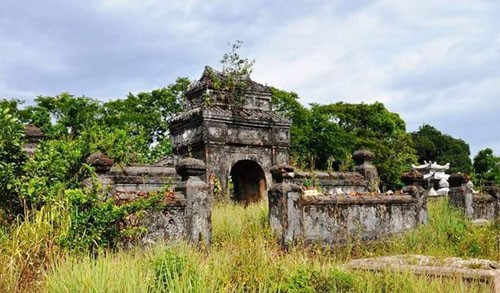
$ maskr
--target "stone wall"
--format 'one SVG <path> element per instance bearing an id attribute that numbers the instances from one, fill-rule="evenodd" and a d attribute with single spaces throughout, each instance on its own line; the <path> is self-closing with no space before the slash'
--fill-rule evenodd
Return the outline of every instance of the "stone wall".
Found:
<path id="1" fill-rule="evenodd" d="M 485 219 L 487 220 L 500 219 L 500 189 L 496 186 L 485 187 L 484 191 L 479 193 L 478 192 L 474 192 L 472 184 L 461 174 L 455 174 L 450 177 L 449 203 L 453 206 L 464 212 L 464 213 L 470 220 Z"/>
<path id="2" fill-rule="evenodd" d="M 180 178 L 177 173 L 174 167 L 170 166 L 140 165 L 121 166 L 113 165 L 107 172 L 98 172 L 98 180 L 101 182 L 103 190 L 105 190 L 108 195 L 117 197 L 122 200 L 131 200 L 144 193 L 155 192 L 169 192 L 173 191 L 175 186 L 180 182 Z"/>
<path id="3" fill-rule="evenodd" d="M 145 197 L 154 192 L 162 195 L 161 209 L 150 210 L 139 216 L 134 214 L 128 216 L 121 224 L 122 228 L 144 227 L 148 231 L 139 239 L 124 240 L 122 245 L 129 246 L 136 244 L 138 240 L 141 245 L 150 244 L 160 241 L 167 241 L 183 239 L 195 244 L 209 245 L 211 238 L 211 200 L 208 185 L 203 181 L 206 173 L 206 168 L 203 161 L 190 158 L 186 158 L 180 161 L 175 167 L 144 165 L 126 166 L 122 167 L 113 165 L 112 161 L 103 154 L 94 154 L 87 160 L 98 172 L 98 180 L 104 192 L 118 204 L 130 202 Z M 91 179 L 87 179 L 86 184 L 91 184 Z"/>
<path id="4" fill-rule="evenodd" d="M 352 238 L 365 240 L 377 239 L 404 232 L 414 228 L 420 224 L 425 224 L 427 220 L 426 200 L 423 188 L 412 187 L 408 188 L 408 194 L 395 195 L 391 196 L 368 193 L 364 195 L 330 195 L 304 196 L 303 187 L 297 184 L 293 168 L 286 166 L 275 166 L 272 170 L 274 183 L 268 192 L 269 202 L 269 220 L 271 228 L 280 238 L 281 244 L 285 246 L 298 241 L 303 241 L 307 243 L 315 242 L 328 245 L 348 242 Z"/>

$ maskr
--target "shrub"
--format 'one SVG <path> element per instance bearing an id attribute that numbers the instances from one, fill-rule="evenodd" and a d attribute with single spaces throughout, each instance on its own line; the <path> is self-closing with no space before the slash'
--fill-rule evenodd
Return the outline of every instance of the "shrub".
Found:
<path id="1" fill-rule="evenodd" d="M 125 229 L 121 229 L 119 225 L 126 217 L 132 214 L 147 210 L 162 209 L 160 202 L 162 196 L 158 194 L 151 194 L 147 197 L 135 200 L 131 202 L 118 205 L 111 199 L 105 200 L 103 196 L 95 191 L 79 189 L 71 189 L 65 191 L 65 197 L 69 204 L 71 227 L 67 236 L 61 241 L 64 246 L 82 251 L 87 251 L 94 252 L 101 248 L 114 248 L 123 237 L 138 236 Z"/>

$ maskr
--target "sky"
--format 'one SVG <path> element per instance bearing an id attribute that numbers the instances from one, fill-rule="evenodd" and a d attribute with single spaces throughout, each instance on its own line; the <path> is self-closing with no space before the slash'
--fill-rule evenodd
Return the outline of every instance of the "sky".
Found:
<path id="1" fill-rule="evenodd" d="M 237 39 L 244 42 L 239 54 L 255 61 L 252 80 L 299 94 L 301 104 L 318 103 L 325 104 L 338 102 L 355 103 L 381 101 L 390 111 L 399 113 L 406 122 L 408 131 L 416 131 L 422 124 L 429 124 L 446 134 L 465 140 L 471 147 L 471 156 L 489 146 L 498 157 L 500 150 L 500 1 L 489 0 L 461 1 L 436 0 L 329 1 L 255 0 L 251 1 L 195 0 L 174 1 L 146 0 L 96 0 L 78 1 L 0 0 L 0 98 L 18 98 L 29 104 L 39 95 L 56 95 L 63 92 L 105 100 L 123 98 L 130 92 L 150 91 L 173 83 L 178 76 L 199 79 L 205 65 L 220 68 L 219 61 Z"/>

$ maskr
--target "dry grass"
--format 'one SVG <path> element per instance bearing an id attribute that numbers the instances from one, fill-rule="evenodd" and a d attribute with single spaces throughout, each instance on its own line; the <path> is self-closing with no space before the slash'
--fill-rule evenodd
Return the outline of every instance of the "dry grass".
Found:
<path id="1" fill-rule="evenodd" d="M 146 249 L 135 249 L 110 253 L 103 252 L 95 258 L 88 256 L 74 256 L 68 251 L 61 251 L 56 244 L 59 237 L 65 233 L 58 216 L 65 213 L 46 209 L 1 235 L 0 260 L 0 288 L 7 292 L 23 291 L 72 292 L 264 292 L 328 292 L 333 291 L 356 292 L 487 292 L 489 287 L 479 284 L 470 284 L 451 279 L 430 279 L 409 274 L 371 273 L 354 272 L 342 268 L 342 264 L 351 259 L 394 254 L 416 253 L 443 257 L 447 256 L 478 257 L 500 261 L 498 237 L 500 230 L 499 223 L 481 227 L 473 227 L 457 213 L 449 209 L 446 202 L 429 203 L 431 223 L 401 237 L 370 243 L 352 242 L 345 246 L 328 249 L 298 244 L 285 252 L 281 249 L 267 224 L 267 203 L 263 202 L 247 207 L 231 204 L 216 204 L 213 210 L 213 241 L 210 250 L 198 250 L 184 243 L 162 244 Z"/>
<path id="2" fill-rule="evenodd" d="M 2 292 L 15 292 L 36 291 L 44 286 L 44 282 L 43 278 L 46 270 L 54 263 L 64 258 L 64 253 L 57 244 L 59 237 L 65 233 L 69 223 L 65 209 L 61 206 L 54 206 L 50 207 L 46 206 L 36 213 L 29 215 L 25 215 L 25 219 L 14 225 L 0 234 L 0 288 L 2 288 Z"/>

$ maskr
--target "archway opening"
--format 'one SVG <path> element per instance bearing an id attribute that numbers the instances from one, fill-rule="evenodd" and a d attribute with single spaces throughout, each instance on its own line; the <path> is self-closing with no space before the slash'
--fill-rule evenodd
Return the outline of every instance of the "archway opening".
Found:
<path id="1" fill-rule="evenodd" d="M 233 200 L 246 203 L 256 202 L 264 198 L 266 194 L 266 184 L 265 175 L 263 170 L 258 163 L 250 160 L 240 160 L 232 168 L 230 174 L 233 186 L 233 192 L 232 196 Z"/>

